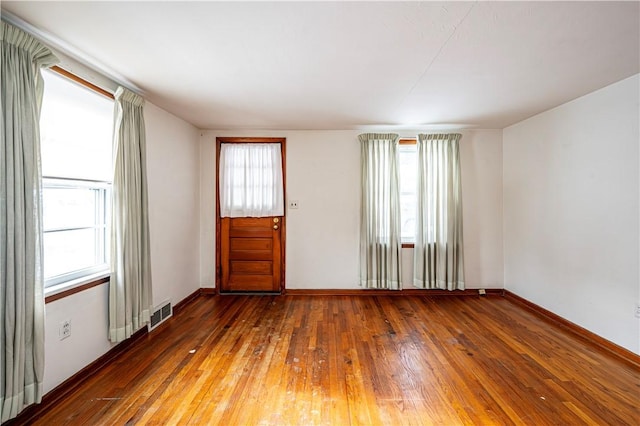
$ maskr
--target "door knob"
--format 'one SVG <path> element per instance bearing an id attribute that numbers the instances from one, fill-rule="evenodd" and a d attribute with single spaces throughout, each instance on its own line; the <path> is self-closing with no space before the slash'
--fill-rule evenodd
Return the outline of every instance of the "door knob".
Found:
<path id="1" fill-rule="evenodd" d="M 278 230 L 279 228 L 279 226 L 278 225 L 274 225 L 273 228 L 274 230 Z"/>
<path id="2" fill-rule="evenodd" d="M 273 218 L 273 222 L 276 223 L 280 222 L 279 221 L 279 218 L 275 217 L 277 218 Z"/>

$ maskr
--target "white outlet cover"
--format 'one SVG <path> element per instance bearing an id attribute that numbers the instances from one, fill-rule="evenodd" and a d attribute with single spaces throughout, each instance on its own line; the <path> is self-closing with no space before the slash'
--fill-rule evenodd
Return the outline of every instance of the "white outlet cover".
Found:
<path id="1" fill-rule="evenodd" d="M 59 336 L 60 340 L 66 339 L 66 338 L 70 337 L 71 331 L 70 332 L 71 321 L 69 320 L 65 320 L 60 323 L 59 332 Z"/>

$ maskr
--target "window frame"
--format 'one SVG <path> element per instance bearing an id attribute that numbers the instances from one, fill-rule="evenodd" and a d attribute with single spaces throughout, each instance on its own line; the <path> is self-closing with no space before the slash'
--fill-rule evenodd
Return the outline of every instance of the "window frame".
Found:
<path id="1" fill-rule="evenodd" d="M 97 266 L 82 269 L 52 277 L 44 280 L 45 303 L 49 303 L 96 286 L 109 282 L 110 272 L 110 255 L 107 245 L 103 244 L 102 251 L 104 263 Z M 102 192 L 100 203 L 103 207 L 104 223 L 103 239 L 105 243 L 109 236 L 108 232 L 111 212 L 110 200 L 111 182 L 83 179 L 73 179 L 49 176 L 42 176 L 42 188 L 52 185 L 71 188 L 75 187 L 92 188 Z M 115 102 L 114 94 L 64 69 L 58 66 L 52 66 L 47 69 L 65 78 Z M 43 238 L 45 232 L 43 228 Z"/>

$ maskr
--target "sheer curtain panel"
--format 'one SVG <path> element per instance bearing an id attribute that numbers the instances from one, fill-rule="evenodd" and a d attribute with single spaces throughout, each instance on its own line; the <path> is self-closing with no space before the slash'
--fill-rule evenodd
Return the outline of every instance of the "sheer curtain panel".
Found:
<path id="1" fill-rule="evenodd" d="M 360 263 L 360 285 L 366 288 L 389 289 L 399 290 L 401 286 L 401 274 L 400 255 L 401 249 L 399 184 L 398 171 L 398 134 L 361 134 L 359 138 L 361 145 L 361 183 L 362 187 L 361 204 Z"/>
<path id="2" fill-rule="evenodd" d="M 137 330 L 149 322 L 152 309 L 152 290 L 150 256 L 145 137 L 145 129 L 143 113 L 144 100 L 140 96 L 120 87 L 115 94 L 114 159 L 114 171 L 112 191 L 111 252 L 112 269 L 109 286 L 109 337 L 112 342 L 119 342 L 128 338 Z"/>
<path id="3" fill-rule="evenodd" d="M 455 290 L 464 288 L 462 214 L 462 199 L 460 173 L 459 148 L 460 134 L 420 134 L 417 141 L 418 163 L 418 193 L 416 219 L 416 238 L 414 248 L 414 286 L 422 288 Z"/>
<path id="4" fill-rule="evenodd" d="M 44 368 L 44 312 L 42 240 L 42 203 L 39 119 L 44 85 L 40 69 L 55 64 L 58 60 L 47 47 L 23 31 L 0 21 L 0 99 L 1 103 L 0 190 L 0 374 L 0 420 L 4 422 L 16 416 L 27 406 L 41 401 L 43 390 L 42 384 Z"/>
<path id="5" fill-rule="evenodd" d="M 284 203 L 281 146 L 279 143 L 246 144 L 242 143 L 221 143 L 219 179 L 221 217 L 261 217 L 284 216 Z"/>

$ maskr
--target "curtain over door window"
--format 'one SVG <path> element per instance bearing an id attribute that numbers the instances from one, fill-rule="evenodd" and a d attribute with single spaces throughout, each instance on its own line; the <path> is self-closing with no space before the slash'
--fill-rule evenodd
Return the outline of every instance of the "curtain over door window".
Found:
<path id="1" fill-rule="evenodd" d="M 220 209 L 221 217 L 261 217 L 284 216 L 284 202 L 281 148 L 279 143 L 267 144 L 236 143 L 230 144 L 222 143 L 220 154 L 219 188 L 220 192 Z"/>

